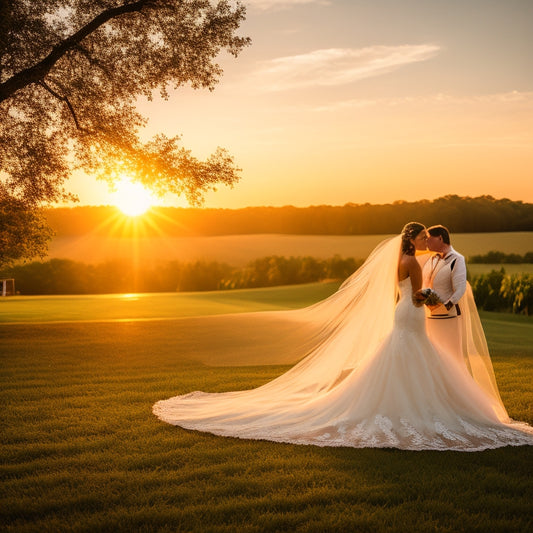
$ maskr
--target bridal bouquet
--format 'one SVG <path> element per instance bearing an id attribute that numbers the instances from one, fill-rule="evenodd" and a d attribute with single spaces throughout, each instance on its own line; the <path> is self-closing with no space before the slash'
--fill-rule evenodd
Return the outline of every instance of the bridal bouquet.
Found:
<path id="1" fill-rule="evenodd" d="M 414 297 L 415 302 L 421 304 L 431 306 L 437 305 L 443 303 L 438 294 L 429 288 L 427 288 L 418 290 L 415 294 Z"/>

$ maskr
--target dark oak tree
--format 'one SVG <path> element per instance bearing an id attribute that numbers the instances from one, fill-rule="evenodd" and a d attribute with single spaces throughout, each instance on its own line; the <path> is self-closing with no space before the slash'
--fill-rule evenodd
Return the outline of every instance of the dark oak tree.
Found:
<path id="1" fill-rule="evenodd" d="M 16 261 L 38 256 L 44 259 L 48 250 L 48 242 L 53 233 L 47 222 L 46 218 L 41 210 L 30 209 L 23 200 L 14 198 L 8 193 L 0 182 L 0 267 L 6 267 Z"/>
<path id="2" fill-rule="evenodd" d="M 168 90 L 189 83 L 192 87 L 213 89 L 222 72 L 215 59 L 223 50 L 235 56 L 249 43 L 249 39 L 235 35 L 246 13 L 239 2 L 199 0 L 49 0 L 42 2 L 27 0 L 0 0 L 0 182 L 3 201 L 31 211 L 45 205 L 72 197 L 65 188 L 65 182 L 76 168 L 111 182 L 121 174 L 126 174 L 160 194 L 171 193 L 185 195 L 192 205 L 201 203 L 205 192 L 218 184 L 231 185 L 237 181 L 239 171 L 229 153 L 219 147 L 206 161 L 199 161 L 180 144 L 180 138 L 159 135 L 146 143 L 141 140 L 139 133 L 146 121 L 136 109 L 136 100 L 142 96 L 151 99 L 155 90 L 168 99 Z"/>
<path id="3" fill-rule="evenodd" d="M 64 184 L 76 168 L 111 182 L 123 172 L 160 194 L 171 193 L 185 195 L 192 205 L 201 203 L 204 193 L 218 184 L 233 185 L 239 178 L 239 171 L 229 153 L 219 147 L 205 162 L 198 160 L 180 144 L 180 138 L 159 135 L 146 143 L 138 134 L 147 120 L 136 110 L 136 100 L 141 96 L 151 99 L 155 91 L 168 98 L 168 90 L 187 84 L 195 88 L 213 89 L 222 72 L 215 59 L 223 50 L 235 56 L 250 42 L 236 33 L 246 14 L 241 4 L 225 0 L 51 0 L 45 2 L 29 0 L 0 0 L 0 181 L 3 185 L 3 193 L 21 201 L 30 209 L 71 198 Z"/>
<path id="4" fill-rule="evenodd" d="M 141 142 L 138 131 L 146 121 L 134 107 L 138 96 L 150 98 L 156 89 L 166 98 L 168 88 L 190 83 L 194 87 L 213 88 L 222 71 L 214 61 L 222 49 L 236 56 L 249 41 L 234 35 L 244 17 L 244 7 L 222 0 L 214 5 L 207 0 L 52 0 L 42 3 L 26 0 L 1 0 L 0 32 L 0 114 L 1 166 L 5 181 L 11 193 L 32 202 L 59 201 L 64 193 L 63 184 L 77 165 L 109 180 L 119 172 L 126 172 L 157 191 L 185 194 L 193 204 L 201 200 L 201 193 L 217 182 L 230 184 L 237 180 L 237 171 L 230 156 L 220 148 L 205 162 L 196 160 L 179 143 L 179 138 L 160 135 L 146 143 Z"/>

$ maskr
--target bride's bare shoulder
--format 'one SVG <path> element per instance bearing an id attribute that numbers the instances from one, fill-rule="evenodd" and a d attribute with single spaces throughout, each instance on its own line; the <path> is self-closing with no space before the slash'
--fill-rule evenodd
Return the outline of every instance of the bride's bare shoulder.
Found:
<path id="1" fill-rule="evenodd" d="M 400 258 L 400 265 L 404 266 L 409 267 L 415 264 L 418 264 L 416 257 L 413 255 L 402 254 Z"/>
<path id="2" fill-rule="evenodd" d="M 416 271 L 421 269 L 416 259 L 413 255 L 402 254 L 399 262 L 398 271 L 399 279 L 401 280 L 413 275 Z"/>

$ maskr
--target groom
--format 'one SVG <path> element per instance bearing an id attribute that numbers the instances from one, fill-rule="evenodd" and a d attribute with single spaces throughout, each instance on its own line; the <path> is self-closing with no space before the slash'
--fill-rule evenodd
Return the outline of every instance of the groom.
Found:
<path id="1" fill-rule="evenodd" d="M 429 337 L 438 347 L 454 356 L 459 362 L 463 363 L 461 310 L 458 304 L 466 289 L 467 277 L 466 266 L 464 257 L 453 249 L 450 243 L 450 237 L 448 229 L 440 225 L 429 227 L 427 245 L 429 250 L 436 253 L 425 264 L 423 268 L 423 286 L 432 288 L 439 296 L 443 303 L 428 307 L 426 315 L 426 327 Z"/>

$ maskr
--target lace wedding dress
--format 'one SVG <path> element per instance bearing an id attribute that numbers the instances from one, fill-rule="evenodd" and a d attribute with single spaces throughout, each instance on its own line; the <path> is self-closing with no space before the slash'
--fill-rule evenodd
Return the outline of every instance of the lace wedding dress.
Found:
<path id="1" fill-rule="evenodd" d="M 442 450 L 475 451 L 510 445 L 533 445 L 533 427 L 509 420 L 493 381 L 492 367 L 476 353 L 463 365 L 447 354 L 438 352 L 427 336 L 423 309 L 412 305 L 410 278 L 397 282 L 395 275 L 399 255 L 398 240 L 393 239 L 374 252 L 363 266 L 330 298 L 310 308 L 296 312 L 285 312 L 298 334 L 313 337 L 313 347 L 306 346 L 309 354 L 287 373 L 257 389 L 224 393 L 195 392 L 156 402 L 153 413 L 163 421 L 189 429 L 204 431 L 224 436 L 323 446 L 372 447 L 391 447 L 410 450 Z"/>

